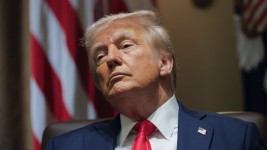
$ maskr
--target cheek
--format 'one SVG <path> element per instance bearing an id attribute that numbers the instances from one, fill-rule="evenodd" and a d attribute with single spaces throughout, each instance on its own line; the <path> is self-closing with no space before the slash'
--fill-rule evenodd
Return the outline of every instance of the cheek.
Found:
<path id="1" fill-rule="evenodd" d="M 98 79 L 98 83 L 100 84 L 101 88 L 108 79 L 109 75 L 108 76 L 108 71 L 105 70 L 104 67 L 100 67 L 102 66 L 96 68 L 96 75 Z"/>
<path id="2" fill-rule="evenodd" d="M 138 57 L 137 58 L 136 63 L 135 61 L 133 65 L 132 63 L 133 69 L 133 71 L 139 71 L 137 72 L 145 77 L 146 76 L 158 75 L 159 71 L 159 62 L 157 58 L 152 55 L 142 55 Z"/>

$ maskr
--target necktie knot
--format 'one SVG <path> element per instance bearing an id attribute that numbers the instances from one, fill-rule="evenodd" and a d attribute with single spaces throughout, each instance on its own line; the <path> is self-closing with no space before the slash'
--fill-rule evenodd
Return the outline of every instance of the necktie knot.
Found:
<path id="1" fill-rule="evenodd" d="M 147 136 L 150 136 L 156 129 L 155 125 L 149 121 L 148 120 L 144 120 L 140 122 L 139 122 L 135 125 L 133 129 L 139 133 L 142 132 Z"/>
<path id="2" fill-rule="evenodd" d="M 156 130 L 156 126 L 155 128 L 154 124 L 147 120 L 143 120 L 145 121 L 142 121 L 136 124 L 133 128 L 134 130 L 138 132 L 138 133 L 137 137 L 136 137 L 132 147 L 132 150 L 151 150 L 151 145 L 150 145 L 148 137 Z"/>

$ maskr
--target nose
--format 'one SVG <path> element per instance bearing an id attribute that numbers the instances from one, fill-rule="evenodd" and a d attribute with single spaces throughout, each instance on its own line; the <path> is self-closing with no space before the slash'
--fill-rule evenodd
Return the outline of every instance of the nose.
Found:
<path id="1" fill-rule="evenodd" d="M 114 45 L 110 45 L 108 48 L 108 54 L 106 59 L 108 66 L 110 69 L 115 67 L 118 66 L 122 65 L 121 51 Z"/>

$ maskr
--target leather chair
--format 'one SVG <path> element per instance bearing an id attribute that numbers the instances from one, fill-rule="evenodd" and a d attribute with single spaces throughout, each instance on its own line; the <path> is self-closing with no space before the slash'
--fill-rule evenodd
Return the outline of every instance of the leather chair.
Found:
<path id="1" fill-rule="evenodd" d="M 100 121 L 111 119 L 112 118 L 109 118 L 105 119 L 85 120 L 62 122 L 60 122 L 54 123 L 47 126 L 44 132 L 42 141 L 41 146 L 42 144 L 42 149 L 45 149 L 45 146 L 50 138 L 67 132 L 73 130 L 87 125 L 95 122 Z M 264 139 L 265 143 L 267 143 L 267 117 L 259 113 L 253 112 L 231 111 L 233 112 L 218 112 L 218 113 L 223 115 L 240 119 L 246 121 L 250 122 L 254 122 L 257 126 L 263 139 Z"/>

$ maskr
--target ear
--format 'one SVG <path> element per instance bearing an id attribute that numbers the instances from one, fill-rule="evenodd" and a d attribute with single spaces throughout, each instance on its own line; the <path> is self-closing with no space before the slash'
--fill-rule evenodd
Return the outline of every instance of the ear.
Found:
<path id="1" fill-rule="evenodd" d="M 173 59 L 171 55 L 170 54 L 162 53 L 160 57 L 161 57 L 160 60 L 161 61 L 160 64 L 160 71 L 159 73 L 160 77 L 165 77 L 169 75 L 171 75 L 171 74 L 173 67 Z"/>

